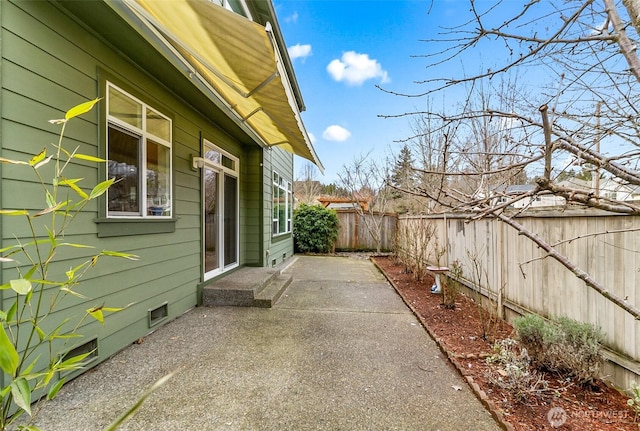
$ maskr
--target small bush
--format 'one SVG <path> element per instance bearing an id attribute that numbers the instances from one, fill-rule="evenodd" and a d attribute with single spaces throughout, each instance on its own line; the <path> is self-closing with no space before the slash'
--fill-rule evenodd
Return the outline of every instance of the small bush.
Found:
<path id="1" fill-rule="evenodd" d="M 631 382 L 631 387 L 629 390 L 630 394 L 630 398 L 627 400 L 627 404 L 634 410 L 635 414 L 634 420 L 637 421 L 640 414 L 640 386 L 634 381 Z"/>
<path id="2" fill-rule="evenodd" d="M 459 280 L 462 278 L 463 271 L 461 262 L 457 259 L 449 265 L 449 275 L 447 277 L 443 291 L 443 301 L 445 308 L 451 309 L 455 309 L 455 302 L 459 295 L 461 288 L 461 284 Z"/>
<path id="3" fill-rule="evenodd" d="M 603 338 L 601 330 L 591 324 L 579 322 L 566 317 L 562 317 L 548 321 L 537 315 L 525 315 L 514 320 L 514 325 L 521 343 L 526 348 L 531 359 L 532 365 L 539 369 L 557 372 L 564 376 L 575 378 L 579 383 L 587 384 L 598 378 L 602 359 L 600 352 L 600 344 Z"/>
<path id="4" fill-rule="evenodd" d="M 301 204 L 294 212 L 293 229 L 295 246 L 297 252 L 309 252 L 328 253 L 332 248 L 338 236 L 338 219 L 335 210 L 328 209 L 320 205 L 313 205 Z"/>
<path id="5" fill-rule="evenodd" d="M 493 354 L 487 358 L 487 362 L 499 365 L 497 369 L 490 367 L 485 374 L 491 383 L 514 394 L 517 400 L 522 401 L 526 400 L 532 395 L 539 396 L 549 389 L 548 382 L 542 378 L 536 370 L 530 367 L 530 359 L 526 349 L 518 347 L 517 341 L 509 338 L 494 342 Z"/>

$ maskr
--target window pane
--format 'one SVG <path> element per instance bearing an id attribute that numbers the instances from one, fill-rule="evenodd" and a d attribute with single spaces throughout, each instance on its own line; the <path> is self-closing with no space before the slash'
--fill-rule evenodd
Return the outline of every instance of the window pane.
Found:
<path id="1" fill-rule="evenodd" d="M 218 173 L 209 169 L 205 169 L 204 174 L 205 200 L 204 205 L 205 215 L 205 273 L 218 269 L 220 265 L 218 251 L 219 225 L 218 182 Z"/>
<path id="2" fill-rule="evenodd" d="M 232 170 L 235 170 L 235 165 L 234 160 L 224 155 L 222 155 L 222 166 Z"/>
<path id="3" fill-rule="evenodd" d="M 147 188 L 147 214 L 153 216 L 171 216 L 170 187 L 170 150 L 166 146 L 147 140 L 147 170 L 146 174 Z"/>
<path id="4" fill-rule="evenodd" d="M 279 188 L 280 193 L 279 194 L 278 218 L 279 228 L 277 233 L 282 233 L 286 232 L 287 222 L 287 215 L 286 196 L 285 189 Z"/>
<path id="5" fill-rule="evenodd" d="M 157 137 L 165 140 L 169 142 L 171 139 L 170 121 L 153 110 L 148 108 L 147 111 L 147 118 L 146 129 L 148 133 L 152 134 Z"/>
<path id="6" fill-rule="evenodd" d="M 220 152 L 212 149 L 207 149 L 204 157 L 208 160 L 220 165 L 221 157 L 222 156 Z"/>
<path id="7" fill-rule="evenodd" d="M 109 115 L 117 118 L 137 128 L 142 129 L 142 105 L 118 90 L 112 87 L 109 87 Z"/>
<path id="8" fill-rule="evenodd" d="M 139 137 L 116 128 L 109 126 L 108 133 L 108 178 L 115 178 L 116 182 L 109 188 L 107 193 L 108 199 L 108 212 L 131 213 L 139 214 L 140 210 L 139 199 L 139 187 L 140 183 L 138 158 L 140 149 L 140 139 Z"/>
<path id="9" fill-rule="evenodd" d="M 276 234 L 278 233 L 277 222 L 278 224 L 279 191 L 278 185 L 274 185 L 273 188 L 273 214 L 274 226 L 273 233 Z"/>
<path id="10" fill-rule="evenodd" d="M 287 212 L 288 210 L 287 219 L 287 227 L 286 231 L 289 232 L 292 230 L 292 225 L 291 227 L 293 212 L 293 197 L 291 191 L 287 191 Z"/>
<path id="11" fill-rule="evenodd" d="M 237 232 L 236 228 L 237 224 L 237 179 L 231 176 L 224 174 L 224 221 L 223 233 L 224 245 L 224 265 L 227 266 L 231 264 L 237 263 L 236 253 L 237 247 Z"/>

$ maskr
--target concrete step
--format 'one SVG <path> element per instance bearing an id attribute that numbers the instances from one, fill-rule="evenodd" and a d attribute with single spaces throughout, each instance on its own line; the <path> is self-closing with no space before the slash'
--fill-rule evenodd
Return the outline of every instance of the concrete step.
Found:
<path id="1" fill-rule="evenodd" d="M 274 304 L 291 282 L 292 275 L 280 276 L 280 269 L 272 268 L 263 268 L 245 267 L 223 277 L 204 287 L 202 302 L 204 306 L 235 306 L 258 307 L 270 307 Z"/>
<path id="2" fill-rule="evenodd" d="M 278 300 L 293 280 L 293 276 L 289 274 L 287 275 L 281 275 L 275 278 L 264 288 L 256 294 L 254 301 L 255 307 L 271 308 Z"/>

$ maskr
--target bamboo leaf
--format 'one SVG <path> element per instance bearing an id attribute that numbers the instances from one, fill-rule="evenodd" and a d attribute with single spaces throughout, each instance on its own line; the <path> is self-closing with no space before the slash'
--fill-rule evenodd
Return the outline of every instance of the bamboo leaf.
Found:
<path id="1" fill-rule="evenodd" d="M 66 202 L 61 202 L 53 206 L 44 209 L 33 215 L 34 218 L 44 215 L 45 215 L 58 210 L 64 206 L 67 205 L 69 201 L 64 201 Z"/>
<path id="2" fill-rule="evenodd" d="M 111 251 L 107 250 L 102 250 L 100 254 L 104 256 L 108 256 L 117 257 L 123 258 L 131 260 L 138 260 L 139 256 L 132 254 L 120 252 Z"/>
<path id="3" fill-rule="evenodd" d="M 19 407 L 31 416 L 31 389 L 29 383 L 24 377 L 20 377 L 12 381 L 10 385 L 14 401 L 18 407 Z"/>
<path id="4" fill-rule="evenodd" d="M 0 215 L 7 215 L 14 216 L 23 215 L 27 215 L 29 214 L 28 211 L 24 210 L 0 210 Z"/>
<path id="5" fill-rule="evenodd" d="M 83 299 L 91 299 L 87 297 L 67 287 L 61 287 L 60 290 L 64 292 L 72 295 L 78 298 Z"/>
<path id="6" fill-rule="evenodd" d="M 25 165 L 29 165 L 29 163 L 28 162 L 13 160 L 0 157 L 0 162 L 5 163 L 14 164 Z"/>
<path id="7" fill-rule="evenodd" d="M 93 199 L 105 193 L 108 189 L 114 182 L 116 178 L 112 178 L 112 179 L 107 180 L 100 183 L 95 186 L 91 192 L 89 198 Z"/>
<path id="8" fill-rule="evenodd" d="M 32 265 L 31 269 L 23 276 L 23 278 L 30 279 L 35 273 L 38 267 L 37 265 Z"/>
<path id="9" fill-rule="evenodd" d="M 54 399 L 57 394 L 64 384 L 65 380 L 63 378 L 50 387 L 50 388 L 47 395 L 47 399 L 50 400 Z"/>
<path id="10" fill-rule="evenodd" d="M 32 425 L 28 425 L 24 426 L 20 426 L 19 425 L 18 430 L 23 431 L 42 431 L 42 429 Z"/>
<path id="11" fill-rule="evenodd" d="M 77 105 L 66 112 L 65 116 L 65 120 L 67 121 L 73 118 L 83 114 L 91 110 L 96 103 L 101 99 L 96 97 L 96 99 L 86 102 Z"/>
<path id="12" fill-rule="evenodd" d="M 27 375 L 30 374 L 35 367 L 40 357 L 39 355 L 38 357 L 31 362 L 28 367 L 21 372 L 21 375 L 28 379 L 30 379 L 31 378 Z"/>
<path id="13" fill-rule="evenodd" d="M 173 377 L 174 373 L 170 373 L 160 379 L 153 385 L 140 397 L 136 403 L 127 410 L 113 422 L 102 431 L 114 431 L 118 429 L 127 419 L 137 411 L 149 396 Z"/>
<path id="14" fill-rule="evenodd" d="M 86 310 L 87 313 L 95 319 L 102 324 L 104 324 L 104 316 L 102 310 L 103 306 L 98 306 L 90 309 Z"/>
<path id="15" fill-rule="evenodd" d="M 116 312 L 121 311 L 127 307 L 104 307 L 101 309 L 105 312 Z"/>
<path id="16" fill-rule="evenodd" d="M 66 179 L 62 179 L 59 184 L 62 185 L 66 185 L 73 189 L 82 199 L 86 199 L 89 197 L 86 192 L 83 191 L 76 183 L 80 181 L 82 179 L 74 179 L 70 180 Z"/>
<path id="17" fill-rule="evenodd" d="M 56 242 L 55 237 L 55 233 L 48 227 L 50 226 L 45 226 L 49 239 L 52 245 L 55 246 Z"/>
<path id="18" fill-rule="evenodd" d="M 57 365 L 56 368 L 58 371 L 78 369 L 83 366 L 82 362 L 85 358 L 95 352 L 93 351 L 86 353 L 82 354 L 66 359 L 62 362 Z"/>
<path id="19" fill-rule="evenodd" d="M 13 376 L 16 370 L 19 363 L 19 357 L 17 352 L 13 344 L 7 335 L 5 331 L 4 326 L 0 324 L 0 367 L 7 375 Z"/>
<path id="20" fill-rule="evenodd" d="M 46 202 L 48 207 L 53 207 L 57 204 L 55 204 L 55 200 L 54 198 L 49 191 L 48 189 L 46 192 Z"/>
<path id="21" fill-rule="evenodd" d="M 36 169 L 40 168 L 40 167 L 45 165 L 50 162 L 53 156 L 49 156 L 44 160 L 35 165 L 34 168 Z"/>
<path id="22" fill-rule="evenodd" d="M 44 148 L 41 152 L 30 159 L 28 163 L 30 164 L 28 165 L 34 166 L 38 164 L 40 162 L 45 159 L 46 155 L 46 148 Z"/>
<path id="23" fill-rule="evenodd" d="M 60 243 L 59 246 L 67 246 L 75 248 L 96 248 L 94 247 L 89 245 L 74 243 Z M 79 266 L 85 266 L 83 265 L 85 264 L 81 265 Z"/>
<path id="24" fill-rule="evenodd" d="M 15 262 L 15 260 L 10 258 L 2 257 L 0 257 L 0 262 L 2 263 L 6 263 Z"/>
<path id="25" fill-rule="evenodd" d="M 40 342 L 42 342 L 47 337 L 43 330 L 38 326 L 35 326 L 35 329 L 38 335 Z"/>
<path id="26" fill-rule="evenodd" d="M 66 339 L 81 338 L 84 336 L 80 334 L 71 333 L 69 334 L 57 335 L 49 337 L 53 340 L 54 339 Z"/>
<path id="27" fill-rule="evenodd" d="M 75 154 L 74 153 L 73 158 L 90 161 L 95 162 L 106 162 L 107 160 L 97 157 L 84 154 Z"/>
<path id="28" fill-rule="evenodd" d="M 7 312 L 6 317 L 7 321 L 10 322 L 13 320 L 15 316 L 17 311 L 18 302 L 16 299 L 12 305 Z"/>
<path id="29" fill-rule="evenodd" d="M 26 295 L 31 291 L 32 287 L 31 281 L 23 278 L 18 279 L 10 280 L 11 289 L 20 295 Z"/>

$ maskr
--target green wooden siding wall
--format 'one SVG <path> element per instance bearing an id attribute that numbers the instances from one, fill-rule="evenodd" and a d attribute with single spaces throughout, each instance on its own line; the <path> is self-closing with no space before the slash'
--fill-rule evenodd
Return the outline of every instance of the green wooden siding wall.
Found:
<path id="1" fill-rule="evenodd" d="M 98 238 L 99 205 L 93 204 L 81 215 L 66 235 L 66 241 L 140 255 L 138 262 L 105 257 L 89 274 L 78 290 L 91 298 L 88 302 L 71 296 L 56 312 L 56 320 L 65 316 L 80 315 L 90 306 L 103 304 L 114 307 L 132 304 L 115 317 L 107 317 L 104 326 L 88 321 L 80 330 L 87 340 L 98 336 L 100 361 L 150 331 L 147 311 L 168 302 L 169 321 L 197 304 L 197 287 L 201 280 L 201 186 L 200 171 L 191 170 L 191 156 L 201 154 L 201 135 L 240 159 L 240 264 L 260 264 L 264 246 L 260 240 L 264 228 L 261 224 L 262 184 L 262 148 L 242 145 L 214 125 L 214 121 L 198 113 L 169 90 L 170 83 L 163 84 L 152 78 L 70 17 L 48 2 L 28 2 L 3 0 L 0 6 L 2 53 L 0 67 L 2 115 L 0 126 L 2 156 L 25 160 L 51 142 L 56 142 L 59 126 L 50 125 L 47 120 L 62 117 L 66 109 L 102 94 L 106 78 L 173 119 L 173 164 L 175 231 L 161 234 L 126 235 Z M 34 176 L 15 166 L 3 166 L 0 196 L 3 208 L 38 210 L 44 206 L 44 199 Z M 97 156 L 101 154 L 104 122 L 101 117 L 104 106 L 68 123 L 66 145 L 79 147 L 80 152 Z M 80 162 L 73 165 L 68 177 L 82 177 L 87 191 L 100 180 L 102 169 L 91 163 Z M 28 228 L 18 218 L 2 219 L 2 244 L 7 245 L 14 237 L 25 238 L 29 233 Z M 73 249 L 59 258 L 54 268 L 55 275 L 62 276 L 65 270 L 91 256 L 85 249 Z M 16 275 L 14 270 L 4 268 L 0 280 L 5 282 Z M 4 307 L 8 301 L 6 295 L 0 298 Z"/>
<path id="2" fill-rule="evenodd" d="M 287 234 L 275 236 L 272 233 L 273 209 L 273 173 L 274 171 L 293 184 L 293 168 L 294 158 L 292 154 L 276 147 L 264 151 L 264 164 L 265 168 L 263 172 L 264 196 L 264 235 L 263 240 L 266 245 L 263 264 L 265 266 L 277 265 L 281 263 L 292 256 L 294 252 L 292 234 Z"/>

